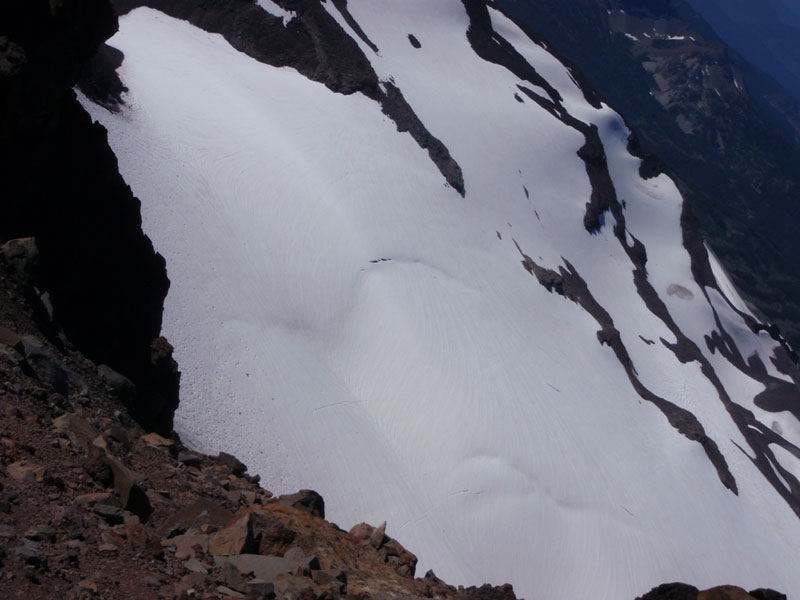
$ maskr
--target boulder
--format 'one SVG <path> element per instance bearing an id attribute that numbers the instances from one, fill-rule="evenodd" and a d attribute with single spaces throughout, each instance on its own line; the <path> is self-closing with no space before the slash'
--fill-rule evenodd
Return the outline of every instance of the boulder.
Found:
<path id="1" fill-rule="evenodd" d="M 33 283 L 39 269 L 40 255 L 37 245 L 33 237 L 11 239 L 0 247 L 0 252 L 5 260 L 23 281 L 27 284 Z"/>
<path id="2" fill-rule="evenodd" d="M 65 396 L 68 396 L 68 375 L 59 358 L 37 337 L 30 335 L 20 336 L 24 356 L 28 364 L 33 370 L 39 380 L 49 385 L 57 392 Z"/>
<path id="3" fill-rule="evenodd" d="M 220 452 L 217 459 L 220 463 L 226 466 L 228 473 L 240 477 L 244 475 L 247 471 L 247 467 L 233 455 L 224 452 Z"/>
<path id="4" fill-rule="evenodd" d="M 81 495 L 74 498 L 74 503 L 80 505 L 89 505 L 97 503 L 105 503 L 111 498 L 111 494 L 106 492 L 99 492 L 95 493 L 90 493 Z"/>
<path id="5" fill-rule="evenodd" d="M 253 529 L 258 545 L 258 554 L 283 556 L 286 551 L 292 546 L 296 537 L 295 532 L 289 529 L 278 519 L 266 512 L 260 511 L 253 511 L 251 519 Z"/>
<path id="6" fill-rule="evenodd" d="M 153 510 L 148 497 L 140 485 L 142 477 L 126 468 L 122 463 L 109 455 L 106 455 L 106 462 L 109 466 L 113 474 L 114 484 L 115 490 L 119 493 L 122 507 L 131 512 L 140 518 L 142 522 L 146 522 Z"/>
<path id="7" fill-rule="evenodd" d="M 320 563 L 316 556 L 312 555 L 307 555 L 300 547 L 294 546 L 285 553 L 284 558 L 290 561 L 292 567 L 292 571 L 296 573 L 301 572 L 305 573 L 320 569 Z"/>
<path id="8" fill-rule="evenodd" d="M 674 583 L 663 584 L 653 589 L 643 596 L 635 600 L 697 600 L 699 592 L 698 588 L 685 584 L 676 582 Z"/>
<path id="9" fill-rule="evenodd" d="M 22 460 L 8 465 L 7 470 L 8 476 L 17 481 L 35 482 L 42 482 L 47 474 L 44 467 L 28 461 Z"/>
<path id="10" fill-rule="evenodd" d="M 0 326 L 0 344 L 2 344 L 15 349 L 15 350 L 22 351 L 22 347 L 21 340 L 20 336 L 14 331 L 5 327 Z"/>
<path id="11" fill-rule="evenodd" d="M 96 503 L 92 509 L 92 512 L 102 518 L 111 525 L 123 524 L 124 520 L 124 511 L 119 507 L 100 503 Z"/>
<path id="12" fill-rule="evenodd" d="M 126 404 L 131 402 L 136 397 L 136 389 L 134 383 L 129 379 L 120 373 L 116 371 L 107 365 L 104 364 L 97 367 L 98 373 L 105 383 L 111 393 Z"/>
<path id="13" fill-rule="evenodd" d="M 275 577 L 273 582 L 275 597 L 284 600 L 304 600 L 307 598 L 318 598 L 322 596 L 321 591 L 310 579 L 293 575 L 283 574 Z"/>
<path id="14" fill-rule="evenodd" d="M 254 537 L 251 521 L 251 514 L 239 518 L 228 525 L 223 529 L 210 535 L 209 540 L 209 552 L 216 556 L 225 556 L 236 555 L 254 552 L 257 548 Z"/>
<path id="15" fill-rule="evenodd" d="M 241 573 L 252 573 L 258 579 L 270 582 L 276 577 L 281 574 L 289 574 L 292 570 L 292 566 L 290 561 L 283 557 L 258 555 L 254 554 L 242 554 L 233 556 L 215 557 L 215 562 L 218 566 L 222 566 L 226 564 L 231 564 L 237 568 Z"/>
<path id="16" fill-rule="evenodd" d="M 771 589 L 765 588 L 760 588 L 755 590 L 750 591 L 749 593 L 754 599 L 759 600 L 788 600 L 786 595 Z"/>
<path id="17" fill-rule="evenodd" d="M 752 600 L 752 596 L 742 588 L 734 586 L 719 586 L 702 591 L 697 595 L 697 600 Z"/>
<path id="18" fill-rule="evenodd" d="M 168 448 L 174 445 L 173 441 L 158 434 L 159 433 L 152 432 L 142 436 L 141 439 L 151 446 Z"/>
<path id="19" fill-rule="evenodd" d="M 233 514 L 218 504 L 206 498 L 200 498 L 191 504 L 177 511 L 167 518 L 157 530 L 157 534 L 162 537 L 167 536 L 174 532 L 185 532 L 192 528 L 199 529 L 203 525 L 209 524 L 218 527 L 222 527 L 231 520 Z"/>
<path id="20" fill-rule="evenodd" d="M 68 413 L 58 417 L 53 420 L 52 426 L 56 433 L 65 434 L 75 446 L 88 447 L 98 436 L 99 432 L 84 419 L 73 414 Z"/>
<path id="21" fill-rule="evenodd" d="M 166 543 L 175 547 L 175 557 L 181 559 L 190 558 L 200 554 L 208 553 L 209 547 L 209 536 L 205 534 L 187 534 L 176 536 L 168 539 Z"/>
<path id="22" fill-rule="evenodd" d="M 292 507 L 309 513 L 320 518 L 324 518 L 325 514 L 324 504 L 324 500 L 320 494 L 312 490 L 303 489 L 293 494 L 280 496 L 278 497 L 277 502 L 282 505 Z"/>

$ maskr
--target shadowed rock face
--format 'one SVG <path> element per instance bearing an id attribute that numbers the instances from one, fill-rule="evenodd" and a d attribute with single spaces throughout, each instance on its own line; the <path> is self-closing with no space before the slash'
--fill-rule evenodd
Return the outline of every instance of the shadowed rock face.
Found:
<path id="1" fill-rule="evenodd" d="M 108 146 L 104 129 L 92 121 L 79 104 L 72 89 L 86 63 L 101 43 L 117 30 L 117 19 L 107 0 L 49 2 L 42 0 L 9 0 L 0 5 L 1 33 L 12 43 L 16 53 L 14 67 L 6 69 L 0 79 L 0 143 L 2 148 L 4 197 L 0 209 L 0 240 L 34 236 L 40 252 L 41 277 L 38 285 L 49 291 L 55 318 L 71 342 L 97 363 L 106 363 L 135 381 L 140 392 L 130 407 L 133 414 L 150 427 L 168 431 L 177 401 L 177 367 L 164 350 L 151 350 L 151 342 L 159 336 L 163 301 L 169 285 L 163 258 L 155 252 L 149 239 L 142 233 L 139 203 L 118 173 L 116 158 Z M 157 389 L 157 383 L 169 382 L 165 389 Z M 161 368 L 153 365 L 153 353 Z"/>

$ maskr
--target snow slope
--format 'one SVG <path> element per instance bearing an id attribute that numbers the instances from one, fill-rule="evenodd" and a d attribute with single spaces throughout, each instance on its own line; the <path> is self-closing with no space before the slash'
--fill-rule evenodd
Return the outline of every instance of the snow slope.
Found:
<path id="1" fill-rule="evenodd" d="M 204 451 L 233 451 L 276 493 L 312 486 L 326 498 L 328 517 L 347 529 L 358 521 L 388 522 L 387 532 L 421 557 L 418 573 L 431 568 L 451 583 L 512 582 L 520 598 L 630 598 L 664 581 L 685 580 L 702 587 L 725 583 L 800 592 L 800 522 L 786 496 L 798 498 L 800 424 L 791 412 L 760 409 L 753 399 L 776 379 L 796 395 L 797 387 L 771 360 L 777 346 L 765 333 L 753 334 L 743 321 L 744 305 L 726 278 L 717 288 L 695 280 L 681 225 L 682 199 L 669 177 L 640 178 L 640 160 L 627 152 L 628 129 L 617 113 L 590 105 L 569 70 L 500 13 L 490 8 L 491 26 L 559 93 L 562 108 L 581 123 L 596 125 L 627 227 L 624 244 L 613 234 L 617 218 L 605 211 L 600 230 L 590 235 L 583 222 L 593 187 L 578 153 L 587 138 L 517 87 L 547 98 L 547 91 L 478 56 L 466 34 L 471 20 L 458 0 L 349 0 L 349 12 L 378 51 L 374 52 L 330 2 L 324 7 L 359 44 L 381 81 L 394 82 L 429 131 L 444 143 L 464 171 L 465 197 L 448 186 L 426 152 L 363 94 L 341 95 L 287 67 L 274 68 L 235 51 L 223 38 L 145 7 L 125 15 L 111 44 L 126 53 L 120 74 L 129 89 L 124 110 L 114 115 L 84 99 L 84 105 L 107 129 L 123 174 L 142 203 L 144 229 L 167 260 L 172 285 L 165 308 L 164 333 L 174 345 L 183 375 L 176 427 L 187 442 Z M 548 290 L 522 267 L 523 254 L 545 270 L 571 265 L 612 320 L 642 387 L 695 416 L 720 453 L 739 494 L 728 488 L 704 446 L 679 432 L 657 406 L 639 393 L 612 347 L 598 343 L 598 319 L 583 304 Z M 671 316 L 672 326 L 659 317 L 634 283 L 633 239 L 647 247 L 646 278 Z M 778 484 L 772 484 L 752 459 L 765 455 L 739 405 L 765 424 L 763 447 L 773 448 Z M 746 359 L 757 356 L 768 375 L 758 376 L 705 338 L 724 329 Z M 702 356 L 682 363 L 670 347 L 682 335 Z M 725 274 L 711 255 L 714 277 Z"/>

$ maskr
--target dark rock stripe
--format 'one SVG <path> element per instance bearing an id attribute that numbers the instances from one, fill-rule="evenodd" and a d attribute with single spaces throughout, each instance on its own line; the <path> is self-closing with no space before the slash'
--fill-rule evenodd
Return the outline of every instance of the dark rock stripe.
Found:
<path id="1" fill-rule="evenodd" d="M 598 341 L 610 347 L 623 367 L 633 388 L 641 398 L 655 405 L 665 416 L 672 427 L 689 439 L 700 443 L 714 467 L 723 485 L 734 493 L 738 494 L 736 481 L 715 441 L 708 436 L 699 420 L 690 412 L 655 394 L 640 381 L 632 360 L 610 315 L 596 300 L 591 293 L 585 281 L 568 261 L 564 259 L 566 267 L 560 267 L 558 272 L 541 267 L 526 254 L 515 241 L 518 250 L 523 257 L 522 266 L 540 282 L 548 291 L 558 293 L 582 307 L 597 321 L 601 328 L 597 333 Z"/>
<path id="2" fill-rule="evenodd" d="M 377 54 L 379 53 L 379 49 L 369 38 L 349 11 L 347 0 L 332 0 L 333 4 L 343 17 L 348 25 L 349 25 L 360 39 Z"/>
<path id="3" fill-rule="evenodd" d="M 462 170 L 445 145 L 427 129 L 397 87 L 388 82 L 384 83 L 385 93 L 379 84 L 379 79 L 366 56 L 358 45 L 317 0 L 277 0 L 283 7 L 296 13 L 296 17 L 284 26 L 283 20 L 248 2 L 224 0 L 113 0 L 121 15 L 139 6 L 149 6 L 173 17 L 185 20 L 206 31 L 222 35 L 233 47 L 260 62 L 277 67 L 291 67 L 311 80 L 322 83 L 336 93 L 351 94 L 359 92 L 380 104 L 383 113 L 393 120 L 399 132 L 407 132 L 428 154 L 447 182 L 463 196 L 465 192 Z M 377 52 L 376 48 L 348 12 L 346 1 L 336 1 L 336 6 L 357 34 Z"/>

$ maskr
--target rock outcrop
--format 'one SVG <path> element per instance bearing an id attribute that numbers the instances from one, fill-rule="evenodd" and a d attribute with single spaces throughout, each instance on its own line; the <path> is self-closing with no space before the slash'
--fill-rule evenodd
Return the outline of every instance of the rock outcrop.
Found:
<path id="1" fill-rule="evenodd" d="M 128 404 L 131 414 L 152 428 L 169 433 L 172 415 L 177 405 L 178 372 L 167 343 L 159 339 L 162 305 L 169 285 L 163 258 L 155 252 L 149 239 L 142 233 L 139 203 L 118 173 L 116 158 L 108 146 L 104 127 L 93 123 L 77 101 L 73 87 L 98 46 L 117 30 L 117 17 L 107 0 L 48 2 L 44 0 L 10 0 L 0 4 L 0 147 L 3 200 L 0 204 L 0 243 L 17 238 L 34 238 L 38 251 L 35 273 L 27 271 L 25 284 L 35 286 L 40 296 L 46 293 L 47 309 L 36 313 L 49 335 L 56 333 L 47 322 L 54 318 L 62 332 L 62 341 L 80 348 L 92 361 L 107 364 L 136 383 L 136 393 Z M 19 262 L 19 244 L 3 249 L 7 260 Z"/>

